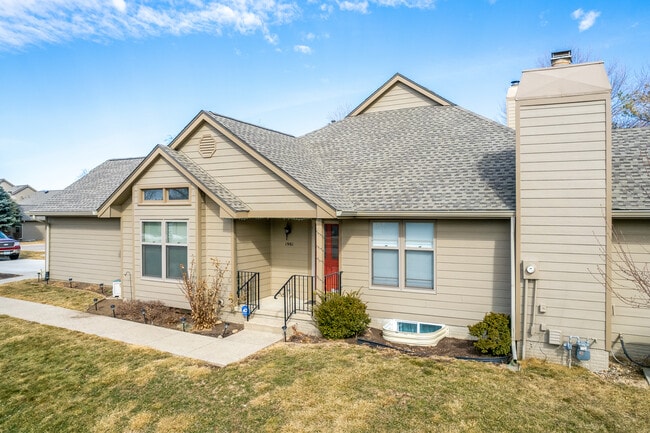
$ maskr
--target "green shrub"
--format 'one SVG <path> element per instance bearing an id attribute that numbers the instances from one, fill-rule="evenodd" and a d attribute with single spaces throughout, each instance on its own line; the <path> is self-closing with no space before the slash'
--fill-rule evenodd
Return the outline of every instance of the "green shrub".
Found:
<path id="1" fill-rule="evenodd" d="M 492 312 L 486 314 L 483 321 L 468 326 L 470 335 L 478 337 L 478 340 L 474 343 L 474 347 L 482 354 L 488 354 L 496 356 L 502 356 L 510 354 L 511 350 L 511 344 L 510 321 L 509 315 L 502 313 L 496 313 Z"/>
<path id="2" fill-rule="evenodd" d="M 318 329 L 325 338 L 332 339 L 340 339 L 352 337 L 360 334 L 366 330 L 370 322 L 370 318 L 366 311 L 366 306 L 361 300 L 357 291 L 343 295 L 332 293 L 321 295 L 319 304 L 314 308 L 314 316 Z"/>

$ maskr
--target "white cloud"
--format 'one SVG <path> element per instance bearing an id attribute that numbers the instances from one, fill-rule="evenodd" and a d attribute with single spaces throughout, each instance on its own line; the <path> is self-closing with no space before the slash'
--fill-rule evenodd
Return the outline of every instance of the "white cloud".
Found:
<path id="1" fill-rule="evenodd" d="M 365 14 L 370 13 L 370 9 L 371 3 L 380 7 L 391 7 L 396 8 L 401 7 L 423 9 L 429 9 L 434 8 L 437 0 L 371 0 L 355 1 L 343 0 L 345 1 L 336 0 L 340 10 L 356 12 Z"/>
<path id="2" fill-rule="evenodd" d="M 304 54 L 310 54 L 312 53 L 312 49 L 308 46 L 304 45 L 295 45 L 294 47 L 294 51 Z"/>
<path id="3" fill-rule="evenodd" d="M 584 13 L 583 9 L 580 8 L 573 11 L 571 15 L 574 20 L 580 19 L 584 14 Z"/>
<path id="4" fill-rule="evenodd" d="M 402 6 L 409 8 L 427 9 L 435 7 L 436 0 L 374 0 L 373 2 L 381 6 L 399 7 Z"/>
<path id="5" fill-rule="evenodd" d="M 120 12 L 125 12 L 127 7 L 125 1 L 126 0 L 113 0 L 112 2 L 114 7 Z"/>
<path id="6" fill-rule="evenodd" d="M 147 0 L 125 0 L 98 1 L 92 0 L 0 0 L 0 48 L 14 48 L 43 43 L 59 43 L 76 39 L 88 39 L 95 40 L 153 36 L 164 34 L 180 35 L 184 34 L 205 33 L 219 34 L 228 29 L 244 34 L 260 33 L 269 43 L 276 44 L 279 38 L 268 29 L 272 26 L 285 24 L 295 20 L 302 13 L 295 0 L 180 0 L 165 2 L 151 2 Z"/>
<path id="7" fill-rule="evenodd" d="M 572 12 L 571 17 L 575 20 L 580 20 L 578 27 L 580 32 L 587 30 L 592 27 L 595 23 L 596 19 L 600 16 L 601 12 L 593 10 L 586 12 L 580 8 Z"/>
<path id="8" fill-rule="evenodd" d="M 362 13 L 364 14 L 368 13 L 368 1 L 356 2 L 346 1 L 342 1 L 338 3 L 340 10 L 347 11 L 352 11 Z"/>

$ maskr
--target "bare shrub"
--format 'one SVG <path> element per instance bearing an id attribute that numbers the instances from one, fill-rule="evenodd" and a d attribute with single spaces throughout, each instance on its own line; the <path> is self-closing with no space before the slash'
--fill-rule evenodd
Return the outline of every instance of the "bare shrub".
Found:
<path id="1" fill-rule="evenodd" d="M 198 330 L 211 329 L 218 323 L 220 315 L 221 307 L 219 300 L 223 288 L 225 276 L 228 269 L 228 263 L 224 264 L 217 258 L 210 258 L 215 272 L 208 280 L 197 277 L 195 267 L 195 260 L 193 259 L 188 269 L 181 265 L 183 275 L 180 288 L 190 305 L 193 324 L 194 328 Z"/>

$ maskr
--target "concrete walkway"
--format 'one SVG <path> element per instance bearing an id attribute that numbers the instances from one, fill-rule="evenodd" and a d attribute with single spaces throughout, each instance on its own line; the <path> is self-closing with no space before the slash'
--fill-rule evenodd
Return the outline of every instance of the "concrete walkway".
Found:
<path id="1" fill-rule="evenodd" d="M 8 298 L 0 297 L 0 314 L 38 323 L 63 328 L 161 351 L 210 363 L 219 366 L 224 366 L 241 360 L 260 350 L 281 340 L 283 336 L 273 333 L 249 330 L 244 330 L 223 339 L 182 332 L 160 327 L 81 312 L 53 306 Z"/>

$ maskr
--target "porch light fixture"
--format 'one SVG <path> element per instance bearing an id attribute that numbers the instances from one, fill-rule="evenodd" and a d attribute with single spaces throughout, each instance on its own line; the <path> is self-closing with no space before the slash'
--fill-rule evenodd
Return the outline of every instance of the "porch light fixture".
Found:
<path id="1" fill-rule="evenodd" d="M 288 240 L 288 236 L 292 231 L 292 230 L 291 226 L 289 222 L 287 222 L 284 228 L 285 236 L 285 240 Z"/>

